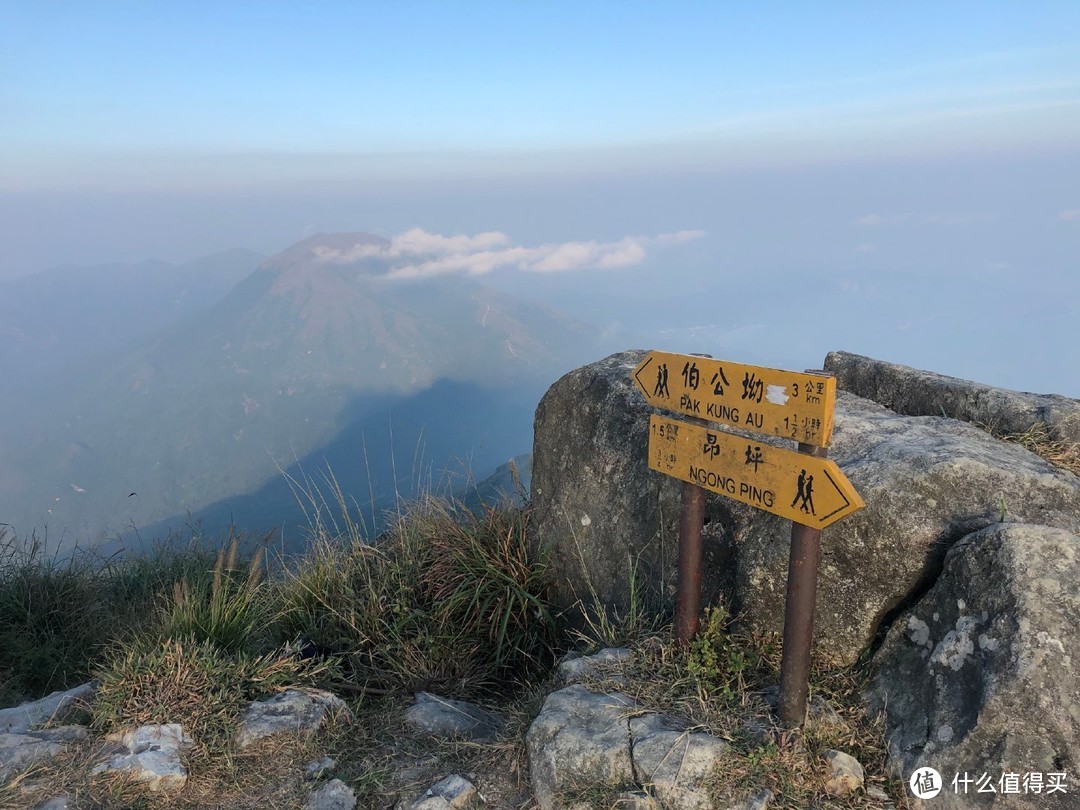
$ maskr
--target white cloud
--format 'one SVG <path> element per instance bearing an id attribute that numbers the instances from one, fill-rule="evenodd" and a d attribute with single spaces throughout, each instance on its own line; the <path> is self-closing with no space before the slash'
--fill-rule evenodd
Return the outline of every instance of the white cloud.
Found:
<path id="1" fill-rule="evenodd" d="M 458 235 L 449 237 L 429 233 L 419 228 L 414 228 L 392 239 L 390 252 L 391 256 L 438 254 L 466 254 L 503 246 L 510 242 L 510 238 L 506 234 L 495 231 L 481 233 L 474 236 Z"/>
<path id="2" fill-rule="evenodd" d="M 418 278 L 452 273 L 480 275 L 499 269 L 514 269 L 527 272 L 563 272 L 587 269 L 611 269 L 639 264 L 646 259 L 648 246 L 680 244 L 704 237 L 705 231 L 685 230 L 648 237 L 629 236 L 614 242 L 581 241 L 550 244 L 532 247 L 514 245 L 508 235 L 496 231 L 448 236 L 414 228 L 393 238 L 388 248 L 378 245 L 360 244 L 344 249 L 321 247 L 315 249 L 316 256 L 324 261 L 346 263 L 376 256 L 392 260 L 388 278 Z"/>
<path id="3" fill-rule="evenodd" d="M 872 213 L 859 217 L 853 223 L 860 226 L 874 226 L 880 224 L 882 221 L 882 217 L 878 214 Z"/>
<path id="4" fill-rule="evenodd" d="M 1068 222 L 1071 221 L 1080 221 L 1080 209 L 1069 209 L 1060 212 L 1057 218 L 1060 221 Z"/>

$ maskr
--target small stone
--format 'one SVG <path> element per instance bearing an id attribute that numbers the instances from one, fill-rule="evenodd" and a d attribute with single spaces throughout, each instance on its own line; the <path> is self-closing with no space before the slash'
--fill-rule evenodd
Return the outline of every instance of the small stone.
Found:
<path id="1" fill-rule="evenodd" d="M 722 807 L 726 810 L 767 810 L 773 798 L 773 794 L 771 790 L 765 789 L 765 790 L 736 802 L 729 802 L 716 807 Z"/>
<path id="2" fill-rule="evenodd" d="M 828 766 L 828 773 L 825 785 L 826 791 L 831 795 L 838 797 L 845 796 L 863 787 L 864 782 L 864 773 L 862 765 L 853 757 L 843 752 L 831 748 L 825 754 Z"/>
<path id="3" fill-rule="evenodd" d="M 766 789 L 744 800 L 737 805 L 733 806 L 728 810 L 767 810 L 773 799 L 773 794 L 771 790 Z"/>
<path id="4" fill-rule="evenodd" d="M 471 703 L 441 697 L 424 692 L 416 693 L 415 703 L 406 710 L 406 721 L 415 728 L 436 737 L 449 738 L 463 738 L 479 742 L 491 741 L 505 722 L 500 716 Z"/>
<path id="5" fill-rule="evenodd" d="M 306 810 L 353 810 L 357 804 L 354 791 L 339 779 L 334 779 L 310 794 L 305 806 Z"/>
<path id="6" fill-rule="evenodd" d="M 325 756 L 320 759 L 308 763 L 305 767 L 304 773 L 306 779 L 311 780 L 319 779 L 336 766 L 336 760 L 329 756 Z"/>
<path id="7" fill-rule="evenodd" d="M 179 724 L 150 724 L 135 729 L 108 735 L 106 740 L 119 744 L 126 753 L 121 753 L 94 767 L 92 772 L 123 771 L 131 772 L 136 780 L 145 783 L 151 791 L 178 789 L 186 784 L 188 772 L 180 759 L 180 753 L 190 745 L 192 741 Z"/>
<path id="8" fill-rule="evenodd" d="M 623 791 L 617 795 L 615 805 L 620 810 L 659 810 L 662 806 L 646 792 L 638 790 L 633 791 Z"/>
<path id="9" fill-rule="evenodd" d="M 558 673 L 565 683 L 570 684 L 576 683 L 587 677 L 596 676 L 600 670 L 628 661 L 633 658 L 633 654 L 628 648 L 607 648 L 589 656 L 583 656 L 565 661 L 559 664 Z"/>
<path id="10" fill-rule="evenodd" d="M 266 737 L 281 733 L 312 733 L 320 727 L 328 712 L 349 712 L 343 700 L 327 691 L 315 689 L 287 689 L 265 700 L 252 702 L 242 719 L 236 734 L 237 745 L 243 749 Z"/>
<path id="11" fill-rule="evenodd" d="M 876 786 L 870 786 L 866 788 L 866 793 L 867 797 L 879 801 L 889 801 L 890 799 L 889 795 L 883 790 Z"/>
<path id="12" fill-rule="evenodd" d="M 475 787 L 470 781 L 459 775 L 453 774 L 444 778 L 434 785 L 419 799 L 411 805 L 411 810 L 463 810 L 473 806 L 479 800 L 479 795 Z"/>

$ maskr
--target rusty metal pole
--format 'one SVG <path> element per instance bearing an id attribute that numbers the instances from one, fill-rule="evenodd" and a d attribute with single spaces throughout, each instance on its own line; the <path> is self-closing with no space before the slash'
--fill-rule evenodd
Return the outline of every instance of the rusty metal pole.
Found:
<path id="1" fill-rule="evenodd" d="M 700 486 L 684 482 L 682 488 L 679 530 L 678 575 L 676 609 L 677 642 L 679 646 L 686 646 L 698 633 L 701 591 L 701 574 L 703 554 L 702 536 L 704 520 L 705 490 Z"/>
<path id="2" fill-rule="evenodd" d="M 805 718 L 808 693 L 808 680 L 813 630 L 820 551 L 821 530 L 792 522 L 787 582 L 779 699 L 779 716 L 782 725 L 788 728 L 801 727 Z M 823 459 L 828 449 L 800 443 L 798 452 Z M 822 374 L 814 369 L 807 372 Z"/>
<path id="3" fill-rule="evenodd" d="M 703 541 L 705 489 L 697 485 L 685 482 L 682 484 L 679 529 L 678 574 L 676 601 L 676 631 L 677 645 L 685 648 L 698 633 L 701 596 L 701 586 L 703 555 Z M 691 417 L 686 421 L 705 426 L 705 421 Z M 691 355 L 708 359 L 712 355 L 695 353 Z"/>

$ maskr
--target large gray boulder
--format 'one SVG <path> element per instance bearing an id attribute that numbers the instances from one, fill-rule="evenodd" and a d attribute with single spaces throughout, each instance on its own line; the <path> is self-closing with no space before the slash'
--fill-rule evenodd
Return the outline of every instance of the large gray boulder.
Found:
<path id="1" fill-rule="evenodd" d="M 916 416 L 943 416 L 988 427 L 1005 434 L 1026 432 L 1037 424 L 1046 424 L 1053 438 L 1080 443 L 1080 401 L 1063 396 L 1018 392 L 845 352 L 830 352 L 825 359 L 825 369 L 836 375 L 839 388 L 883 405 L 900 414 Z"/>
<path id="2" fill-rule="evenodd" d="M 1014 524 L 990 526 L 961 540 L 949 550 L 942 575 L 922 599 L 894 623 L 873 662 L 876 670 L 868 696 L 872 711 L 885 712 L 889 730 L 889 766 L 906 781 L 917 768 L 932 767 L 945 777 L 946 787 L 933 802 L 933 807 L 1076 808 L 1080 789 L 1080 675 L 1072 658 L 1080 647 L 1080 536 L 1066 530 Z M 966 773 L 976 778 L 987 772 L 998 787 L 1002 775 L 1039 773 L 1045 785 L 1052 773 L 1067 773 L 1067 793 L 1030 793 L 1000 794 L 956 794 L 951 783 L 953 775 Z"/>
<path id="3" fill-rule="evenodd" d="M 943 417 L 904 417 L 870 401 L 840 392 L 830 455 L 864 498 L 866 508 L 823 532 L 815 633 L 816 651 L 839 663 L 852 664 L 870 646 L 879 628 L 899 606 L 923 591 L 939 573 L 946 549 L 959 538 L 1002 519 L 1080 530 L 1080 479 L 1014 444 L 1000 441 L 971 425 Z M 548 389 L 536 412 L 532 492 L 534 544 L 548 548 L 561 579 L 555 598 L 565 606 L 594 599 L 610 609 L 624 608 L 629 600 L 631 560 L 639 581 L 652 586 L 670 605 L 675 587 L 680 482 L 647 468 L 648 416 L 653 412 L 629 377 L 645 352 L 625 352 L 570 372 Z M 759 631 L 781 632 L 791 523 L 712 493 L 706 499 L 705 555 L 702 584 L 705 605 L 725 595 L 745 625 Z M 755 437 L 755 441 L 784 444 L 770 437 Z"/>
<path id="4" fill-rule="evenodd" d="M 668 600 L 674 596 L 679 504 L 681 481 L 649 471 L 646 460 L 649 415 L 664 412 L 650 407 L 631 382 L 631 373 L 647 352 L 628 351 L 571 371 L 551 386 L 539 404 L 535 416 L 530 528 L 533 544 L 551 553 L 552 570 L 559 573 L 552 599 L 562 608 L 570 608 L 579 601 L 591 609 L 596 601 L 611 609 L 625 609 L 629 602 L 631 569 L 636 571 L 637 583 Z M 707 599 L 716 599 L 733 570 L 730 544 L 719 529 L 724 510 L 719 496 L 708 496 L 705 504 L 711 530 L 704 535 L 705 564 L 702 587 Z"/>

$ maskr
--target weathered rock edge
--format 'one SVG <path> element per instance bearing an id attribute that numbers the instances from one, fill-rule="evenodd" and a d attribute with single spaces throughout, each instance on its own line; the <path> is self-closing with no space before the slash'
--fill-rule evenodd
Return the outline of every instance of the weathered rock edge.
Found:
<path id="1" fill-rule="evenodd" d="M 1041 423 L 1047 426 L 1052 438 L 1080 444 L 1080 401 L 1056 394 L 1038 394 L 1014 391 L 841 351 L 827 354 L 823 368 L 835 374 L 839 388 L 882 405 L 898 413 L 913 416 L 942 416 L 991 428 L 1000 434 L 1021 434 Z"/>

